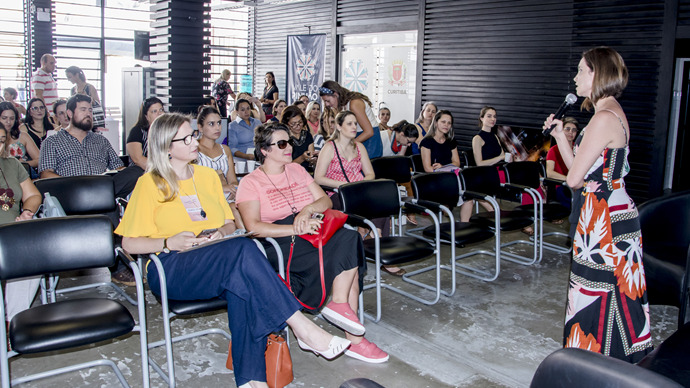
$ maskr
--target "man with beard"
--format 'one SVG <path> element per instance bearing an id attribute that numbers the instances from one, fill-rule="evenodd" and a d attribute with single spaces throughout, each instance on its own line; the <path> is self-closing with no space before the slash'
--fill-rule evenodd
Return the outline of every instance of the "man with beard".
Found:
<path id="1" fill-rule="evenodd" d="M 89 96 L 78 94 L 71 97 L 66 103 L 66 112 L 70 121 L 68 127 L 49 137 L 42 143 L 39 162 L 39 170 L 40 178 L 48 178 L 66 176 L 99 175 L 109 170 L 122 170 L 124 166 L 121 160 L 105 137 L 91 131 L 93 122 L 91 100 Z M 124 198 L 131 192 L 135 185 L 137 177 L 122 172 L 113 175 L 116 196 Z"/>
<path id="2" fill-rule="evenodd" d="M 65 176 L 99 175 L 108 170 L 122 170 L 124 166 L 121 160 L 105 137 L 91 131 L 93 123 L 91 97 L 77 93 L 66 102 L 66 112 L 69 119 L 69 124 L 66 128 L 47 138 L 42 142 L 39 161 L 39 172 L 41 178 L 52 178 Z M 133 189 L 138 177 L 121 171 L 113 175 L 115 196 L 125 198 Z M 115 267 L 111 268 L 111 280 L 129 286 L 135 285 L 134 276 L 127 267 L 120 263 Z"/>

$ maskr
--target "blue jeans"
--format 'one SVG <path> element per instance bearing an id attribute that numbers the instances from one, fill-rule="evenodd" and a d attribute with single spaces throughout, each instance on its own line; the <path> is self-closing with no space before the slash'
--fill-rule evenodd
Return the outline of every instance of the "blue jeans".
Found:
<path id="1" fill-rule="evenodd" d="M 158 254 L 166 274 L 168 298 L 178 300 L 199 300 L 219 297 L 227 301 L 229 325 L 232 336 L 232 346 L 233 364 L 236 382 L 240 386 L 252 380 L 266 382 L 265 352 L 268 334 L 285 328 L 285 321 L 302 307 L 276 273 L 253 241 L 245 238 L 236 238 L 188 252 L 175 252 Z M 155 294 L 160 295 L 160 285 L 156 265 L 149 265 L 147 278 L 150 288 Z"/>

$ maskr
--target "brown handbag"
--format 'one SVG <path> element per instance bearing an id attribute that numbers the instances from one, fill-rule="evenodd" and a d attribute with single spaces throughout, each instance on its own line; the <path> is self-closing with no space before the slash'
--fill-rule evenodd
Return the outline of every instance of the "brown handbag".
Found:
<path id="1" fill-rule="evenodd" d="M 269 334 L 265 354 L 266 367 L 267 383 L 270 388 L 283 388 L 294 380 L 291 357 L 287 343 L 283 335 Z M 226 363 L 226 369 L 233 370 L 232 349 L 231 351 L 232 341 L 229 345 L 228 357 Z"/>

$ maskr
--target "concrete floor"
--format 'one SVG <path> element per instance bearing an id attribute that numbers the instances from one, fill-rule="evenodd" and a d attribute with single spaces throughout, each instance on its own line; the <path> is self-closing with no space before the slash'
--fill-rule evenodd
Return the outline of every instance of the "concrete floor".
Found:
<path id="1" fill-rule="evenodd" d="M 542 262 L 532 266 L 525 266 L 502 260 L 500 275 L 496 281 L 489 283 L 458 275 L 456 295 L 443 298 L 435 305 L 427 306 L 388 291 L 383 291 L 383 314 L 380 323 L 366 321 L 367 338 L 389 353 L 391 357 L 389 362 L 376 365 L 368 364 L 343 356 L 330 362 L 300 350 L 296 345 L 291 348 L 295 379 L 288 387 L 338 387 L 343 381 L 357 377 L 368 377 L 386 387 L 527 387 L 538 365 L 547 355 L 561 347 L 569 258 L 569 254 L 556 254 L 545 250 Z M 12 358 L 10 368 L 14 377 L 23 376 L 53 367 L 67 365 L 95 358 L 113 358 L 133 387 L 141 386 L 141 369 L 139 365 L 139 338 L 135 333 L 119 342 L 107 342 L 74 351 L 56 352 L 46 356 L 23 356 Z M 235 387 L 232 372 L 225 369 L 228 342 L 219 336 L 186 341 L 175 346 L 176 375 L 180 387 Z M 114 374 L 106 368 L 97 368 L 41 380 L 27 385 L 36 387 L 119 386 Z M 656 345 L 675 331 L 677 309 L 672 307 L 651 306 L 652 332 Z M 227 315 L 223 312 L 189 319 L 176 319 L 173 324 L 173 334 L 185 333 L 210 327 L 227 328 Z M 162 339 L 162 331 L 160 307 L 151 293 L 147 290 L 147 315 L 150 341 Z M 103 268 L 78 277 L 62 277 L 62 286 L 109 277 L 108 271 Z M 375 298 L 372 290 L 365 293 L 365 309 L 373 313 Z M 314 317 L 316 323 L 336 335 L 340 331 L 320 318 Z M 152 370 L 151 387 L 165 387 L 165 383 Z M 525 237 L 520 232 L 504 233 L 503 242 Z M 119 298 L 114 292 L 104 288 L 97 292 L 105 297 Z M 428 297 L 432 294 L 427 291 L 419 291 L 406 283 L 404 287 Z M 150 353 L 156 360 L 163 360 L 163 351 L 155 350 Z M 387 282 L 400 285 L 401 280 L 385 274 Z M 450 273 L 444 272 L 442 279 L 446 288 L 450 283 Z M 488 263 L 488 257 L 471 259 L 481 265 Z M 565 230 L 564 226 L 546 225 L 547 230 Z M 434 273 L 429 273 L 419 277 L 430 281 Z M 410 270 L 432 261 L 405 267 Z M 444 248 L 444 258 L 449 257 L 449 248 Z M 89 292 L 79 292 L 68 297 L 72 298 Z"/>

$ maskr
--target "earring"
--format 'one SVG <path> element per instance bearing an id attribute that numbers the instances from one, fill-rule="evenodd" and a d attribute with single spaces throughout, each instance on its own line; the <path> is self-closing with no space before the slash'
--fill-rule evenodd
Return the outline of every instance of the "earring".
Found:
<path id="1" fill-rule="evenodd" d="M 172 158 L 171 154 L 169 152 L 168 154 L 168 159 L 171 160 Z"/>

